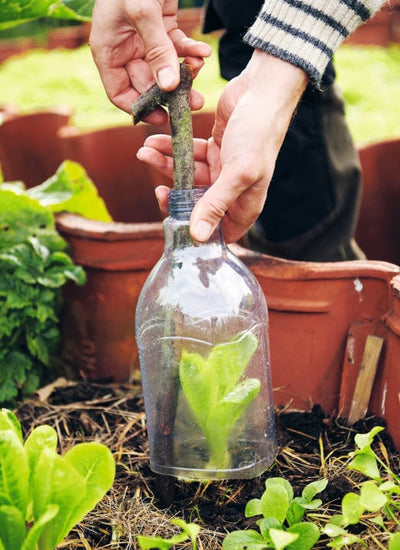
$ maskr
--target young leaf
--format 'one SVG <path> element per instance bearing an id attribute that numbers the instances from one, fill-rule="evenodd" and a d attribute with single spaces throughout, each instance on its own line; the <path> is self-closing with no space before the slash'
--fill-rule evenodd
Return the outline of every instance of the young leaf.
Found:
<path id="1" fill-rule="evenodd" d="M 361 433 L 356 434 L 354 439 L 357 446 L 361 452 L 371 451 L 372 453 L 370 446 L 375 436 L 379 433 L 385 429 L 381 426 L 376 426 L 369 431 L 371 432 L 361 434 Z M 355 451 L 356 453 L 360 451 Z"/>
<path id="2" fill-rule="evenodd" d="M 58 513 L 52 520 L 44 526 L 40 539 L 39 550 L 51 550 L 57 546 L 70 530 L 70 520 L 76 507 L 79 506 L 80 501 L 85 498 L 85 481 L 82 477 L 64 458 L 50 449 L 43 449 L 33 475 L 33 514 L 35 522 L 45 515 L 50 505 L 58 505 Z"/>
<path id="3" fill-rule="evenodd" d="M 27 536 L 24 541 L 21 550 L 37 550 L 37 545 L 44 528 L 49 522 L 55 518 L 59 510 L 58 505 L 49 505 L 43 515 L 38 518 L 30 529 Z"/>
<path id="4" fill-rule="evenodd" d="M 137 540 L 140 548 L 143 550 L 157 549 L 160 550 L 168 550 L 175 545 L 186 541 L 189 537 L 186 532 L 182 532 L 170 538 L 154 537 L 150 537 L 139 535 L 137 536 Z"/>
<path id="5" fill-rule="evenodd" d="M 29 471 L 27 459 L 24 450 L 22 442 L 16 432 L 11 430 L 0 431 L 0 495 L 2 495 L 15 507 L 20 511 L 25 520 L 28 501 L 28 487 Z"/>
<path id="6" fill-rule="evenodd" d="M 261 534 L 254 530 L 248 529 L 250 530 L 238 531 L 234 532 L 227 535 L 224 540 L 222 546 L 223 550 L 244 550 L 250 548 L 257 550 L 262 550 L 268 548 L 265 541 L 261 535 Z"/>
<path id="7" fill-rule="evenodd" d="M 262 509 L 261 500 L 256 498 L 247 502 L 245 509 L 245 517 L 248 518 L 260 515 L 262 515 Z"/>
<path id="8" fill-rule="evenodd" d="M 21 442 L 23 442 L 23 438 L 21 426 L 19 421 L 15 414 L 11 411 L 7 409 L 3 408 L 0 412 L 0 431 L 3 431 L 9 429 L 15 432 Z"/>
<path id="9" fill-rule="evenodd" d="M 376 459 L 374 455 L 362 453 L 355 456 L 348 466 L 349 469 L 355 470 L 365 475 L 365 476 L 378 481 L 381 479 L 379 470 Z"/>
<path id="10" fill-rule="evenodd" d="M 293 489 L 289 481 L 284 478 L 280 477 L 271 477 L 266 480 L 265 485 L 266 489 L 271 488 L 269 487 L 277 486 L 281 487 L 286 491 L 288 498 L 289 502 L 291 502 L 294 496 Z"/>
<path id="11" fill-rule="evenodd" d="M 349 525 L 358 523 L 361 517 L 365 510 L 366 509 L 362 506 L 360 496 L 354 493 L 350 492 L 350 493 L 345 494 L 342 500 L 342 506 L 343 520 L 345 525 Z"/>
<path id="12" fill-rule="evenodd" d="M 311 550 L 319 539 L 320 535 L 319 528 L 315 524 L 307 522 L 302 522 L 300 523 L 294 524 L 287 529 L 287 532 L 292 533 L 298 533 L 298 539 L 292 543 L 289 544 L 288 549 L 293 550 Z"/>
<path id="13" fill-rule="evenodd" d="M 269 532 L 272 541 L 276 550 L 283 550 L 289 547 L 289 545 L 295 541 L 299 538 L 299 534 L 295 533 L 291 533 L 287 531 L 271 528 Z"/>
<path id="14" fill-rule="evenodd" d="M 25 519 L 20 510 L 14 506 L 4 506 L 0 506 L 0 540 L 7 550 L 21 550 L 22 544 L 26 534 Z"/>
<path id="15" fill-rule="evenodd" d="M 85 484 L 85 493 L 75 508 L 67 525 L 67 530 L 65 534 L 77 523 L 81 521 L 88 512 L 94 508 L 96 504 L 100 501 L 111 487 L 113 483 L 115 475 L 115 462 L 111 452 L 106 446 L 95 442 L 81 443 L 71 448 L 65 455 L 64 459 L 77 472 L 82 476 Z"/>
<path id="16" fill-rule="evenodd" d="M 400 533 L 396 533 L 392 535 L 389 542 L 388 550 L 400 550 Z"/>
<path id="17" fill-rule="evenodd" d="M 25 442 L 25 450 L 29 466 L 30 474 L 30 483 L 32 483 L 32 477 L 41 454 L 44 449 L 49 449 L 55 452 L 56 450 L 58 440 L 56 431 L 50 425 L 43 425 L 35 428 L 28 437 Z"/>
<path id="18" fill-rule="evenodd" d="M 210 411 L 215 406 L 216 398 L 215 392 L 216 388 L 216 384 L 210 383 L 214 377 L 209 364 L 200 354 L 194 353 L 188 353 L 184 350 L 182 354 L 179 370 L 180 380 L 183 391 L 194 414 L 203 432 L 206 430 L 207 420 Z"/>
<path id="19" fill-rule="evenodd" d="M 43 183 L 28 190 L 27 195 L 39 201 L 42 205 L 47 207 L 54 212 L 67 211 L 82 215 L 95 220 L 110 222 L 111 218 L 106 208 L 104 201 L 98 194 L 97 188 L 87 174 L 83 167 L 78 163 L 70 161 L 64 161 L 60 166 L 55 174 Z"/>
<path id="20" fill-rule="evenodd" d="M 318 480 L 310 483 L 304 488 L 302 492 L 302 496 L 306 501 L 306 502 L 310 503 L 317 494 L 322 492 L 323 491 L 324 491 L 328 484 L 328 480 L 326 479 L 321 479 L 323 480 Z"/>
<path id="21" fill-rule="evenodd" d="M 196 550 L 196 539 L 200 531 L 200 527 L 198 524 L 192 523 L 187 523 L 185 520 L 177 518 L 178 519 L 173 519 L 172 518 L 171 523 L 176 525 L 182 529 L 184 533 L 188 535 L 192 542 L 192 550 Z"/>
<path id="22" fill-rule="evenodd" d="M 281 524 L 285 521 L 287 512 L 289 507 L 289 497 L 287 491 L 282 486 L 276 485 L 272 485 L 265 490 L 261 498 L 262 508 L 262 513 L 265 518 L 272 517 L 276 518 Z"/>
<path id="23" fill-rule="evenodd" d="M 377 485 L 374 481 L 367 481 L 362 484 L 361 488 L 360 497 L 360 504 L 367 510 L 371 512 L 376 512 L 382 508 L 387 502 L 387 497 Z"/>
<path id="24" fill-rule="evenodd" d="M 217 398 L 221 399 L 234 388 L 247 366 L 257 347 L 258 343 L 257 339 L 254 334 L 250 332 L 241 333 L 235 337 L 229 342 L 215 346 L 210 353 L 208 360 L 210 367 L 210 371 L 213 373 L 214 381 L 218 389 Z"/>

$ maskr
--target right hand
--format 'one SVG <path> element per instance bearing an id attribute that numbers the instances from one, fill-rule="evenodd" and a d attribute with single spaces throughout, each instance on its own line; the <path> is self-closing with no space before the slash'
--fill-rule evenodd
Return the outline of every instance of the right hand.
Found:
<path id="1" fill-rule="evenodd" d="M 196 185 L 212 185 L 200 199 L 193 210 L 190 223 L 192 237 L 198 241 L 206 241 L 221 221 L 226 242 L 231 243 L 241 238 L 258 217 L 264 205 L 275 162 L 295 108 L 307 83 L 307 76 L 305 72 L 289 63 L 257 49 L 245 70 L 228 84 L 219 99 L 212 136 L 208 141 L 195 140 L 194 147 L 196 166 Z M 143 147 L 138 152 L 138 157 L 162 172 L 172 176 L 173 163 L 171 158 L 172 150 L 170 139 L 165 136 L 152 136 L 147 139 Z M 167 188 L 160 186 L 155 192 L 163 212 L 167 206 Z"/>
<path id="2" fill-rule="evenodd" d="M 195 76 L 203 65 L 203 58 L 211 55 L 211 48 L 205 43 L 187 37 L 178 27 L 177 20 L 178 0 L 96 0 L 93 11 L 90 44 L 92 54 L 110 102 L 130 114 L 130 104 L 141 94 L 156 82 L 162 90 L 169 91 L 175 89 L 179 82 L 179 56 L 190 65 Z M 159 124 L 166 122 L 166 115 L 160 108 L 145 120 Z M 203 104 L 203 98 L 199 93 L 192 91 L 191 104 L 193 109 L 200 109 Z"/>

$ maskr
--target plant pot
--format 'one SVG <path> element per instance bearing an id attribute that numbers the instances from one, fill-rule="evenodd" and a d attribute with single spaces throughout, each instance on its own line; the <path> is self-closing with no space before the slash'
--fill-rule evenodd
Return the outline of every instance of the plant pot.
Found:
<path id="1" fill-rule="evenodd" d="M 20 180 L 24 182 L 28 188 L 39 184 L 54 174 L 58 167 L 64 159 L 62 155 L 57 134 L 60 128 L 68 124 L 72 113 L 70 109 L 65 107 L 61 107 L 46 111 L 39 111 L 27 114 L 20 114 L 7 111 L 3 117 L 3 122 L 0 126 L 0 162 L 3 172 L 3 176 L 6 181 Z"/>
<path id="2" fill-rule="evenodd" d="M 200 31 L 202 23 L 203 13 L 203 8 L 199 7 L 195 7 L 193 8 L 187 8 L 179 9 L 177 18 L 178 26 L 187 36 L 191 36 L 196 29 Z"/>
<path id="3" fill-rule="evenodd" d="M 399 0 L 393 0 L 384 5 L 377 14 L 356 29 L 346 40 L 346 44 L 359 45 L 376 45 L 386 47 L 393 43 L 400 43 L 400 4 Z"/>
<path id="4" fill-rule="evenodd" d="M 400 139 L 393 139 L 379 142 L 363 147 L 359 150 L 363 174 L 363 193 L 359 220 L 356 235 L 356 239 L 369 258 L 388 261 L 400 266 L 400 247 L 398 241 L 394 236 L 400 234 L 400 181 L 399 177 L 400 171 Z"/>
<path id="5" fill-rule="evenodd" d="M 327 413 L 348 413 L 367 335 L 372 334 L 384 337 L 384 349 L 371 399 L 372 411 L 386 418 L 396 443 L 400 446 L 400 429 L 397 422 L 398 410 L 399 365 L 396 354 L 400 341 L 399 327 L 400 297 L 399 267 L 392 263 L 372 260 L 332 263 L 294 262 L 259 254 L 234 245 L 234 250 L 255 274 L 263 289 L 269 306 L 272 374 L 276 405 L 306 410 L 318 402 Z M 69 243 L 75 261 L 84 266 L 88 274 L 88 284 L 82 288 L 71 286 L 67 289 L 65 313 L 63 317 L 64 359 L 70 368 L 74 368 L 86 379 L 110 378 L 117 381 L 127 381 L 139 364 L 134 336 L 134 314 L 139 293 L 150 270 L 162 253 L 163 237 L 161 220 L 147 223 L 136 222 L 132 216 L 130 223 L 101 224 L 63 213 L 57 220 L 59 230 Z M 362 153 L 366 183 L 365 202 L 375 183 L 371 183 L 380 172 L 371 173 L 366 154 Z M 152 193 L 155 185 L 150 179 L 139 183 Z M 148 203 L 139 205 L 141 218 Z M 122 192 L 113 196 L 125 202 Z M 374 233 L 370 238 L 382 239 L 383 235 Z M 370 244 L 372 250 L 379 247 L 379 241 Z M 386 239 L 396 233 L 385 233 Z M 136 211 L 132 204 L 131 215 Z"/>

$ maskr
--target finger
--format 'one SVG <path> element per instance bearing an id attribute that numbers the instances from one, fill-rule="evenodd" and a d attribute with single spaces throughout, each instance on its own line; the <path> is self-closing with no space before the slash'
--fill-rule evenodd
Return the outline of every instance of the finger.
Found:
<path id="1" fill-rule="evenodd" d="M 136 16 L 134 20 L 137 32 L 140 36 L 144 46 L 145 52 L 145 59 L 149 65 L 160 88 L 166 91 L 170 91 L 176 88 L 180 81 L 179 64 L 176 50 L 172 41 L 169 37 L 165 28 L 160 5 L 157 10 L 153 6 L 150 10 L 144 1 L 142 8 L 136 7 L 137 11 L 140 12 L 140 17 Z"/>
<path id="2" fill-rule="evenodd" d="M 243 192 L 250 186 L 250 183 L 238 178 L 234 168 L 229 164 L 222 167 L 219 177 L 216 181 L 198 202 L 192 212 L 190 223 L 191 234 L 194 239 L 201 242 L 207 241 L 210 237 L 229 209 Z"/>
<path id="3" fill-rule="evenodd" d="M 170 135 L 160 134 L 155 134 L 146 138 L 144 145 L 146 147 L 150 147 L 156 149 L 160 152 L 165 155 L 172 156 L 172 143 Z M 207 158 L 207 150 L 208 146 L 206 140 L 199 138 L 194 138 L 193 141 L 194 155 L 195 161 L 206 162 Z"/>
<path id="4" fill-rule="evenodd" d="M 171 156 L 167 156 L 156 149 L 149 147 L 141 147 L 137 153 L 137 158 L 171 179 L 173 179 L 173 160 Z M 200 186 L 210 186 L 210 181 L 209 170 L 207 164 L 203 162 L 195 161 L 195 185 Z"/>
<path id="5" fill-rule="evenodd" d="M 189 37 L 180 29 L 177 28 L 170 31 L 169 35 L 175 47 L 179 57 L 191 57 L 199 59 L 199 63 L 201 58 L 208 57 L 212 54 L 212 49 L 207 43 L 200 41 L 194 39 Z M 202 65 L 203 63 L 202 59 L 201 61 Z"/>
<path id="6" fill-rule="evenodd" d="M 166 215 L 168 214 L 168 192 L 171 189 L 165 186 L 158 186 L 155 190 L 155 195 L 159 205 L 159 207 L 162 213 Z"/>

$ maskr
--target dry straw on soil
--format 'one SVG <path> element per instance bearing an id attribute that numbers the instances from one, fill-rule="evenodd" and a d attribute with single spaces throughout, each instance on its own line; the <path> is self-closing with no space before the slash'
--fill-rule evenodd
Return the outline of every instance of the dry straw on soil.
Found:
<path id="1" fill-rule="evenodd" d="M 199 550 L 216 550 L 221 548 L 226 532 L 255 526 L 252 520 L 244 519 L 244 508 L 247 501 L 262 494 L 266 477 L 281 476 L 289 480 L 297 495 L 307 483 L 325 477 L 329 479 L 328 487 L 322 495 L 324 504 L 313 519 L 322 526 L 330 515 L 338 512 L 342 496 L 350 490 L 356 491 L 363 478 L 355 472 L 348 470 L 349 452 L 354 449 L 354 433 L 367 431 L 380 420 L 373 417 L 366 419 L 351 429 L 340 419 L 326 417 L 317 405 L 308 413 L 279 411 L 277 415 L 279 452 L 273 467 L 265 474 L 254 480 L 199 483 L 188 483 L 153 474 L 148 467 L 148 444 L 140 381 L 128 385 L 96 384 L 61 380 L 39 392 L 36 397 L 23 403 L 16 411 L 26 433 L 35 426 L 47 423 L 56 429 L 59 437 L 59 451 L 63 453 L 72 446 L 80 442 L 94 440 L 102 442 L 112 450 L 117 464 L 117 473 L 113 487 L 99 505 L 70 534 L 69 538 L 58 548 L 73 549 L 137 549 L 136 534 L 169 537 L 177 532 L 177 528 L 170 524 L 170 519 L 176 517 L 199 523 L 201 527 L 198 543 Z M 366 517 L 357 527 L 357 534 L 362 537 L 368 549 L 387 548 L 388 535 Z M 375 450 L 392 470 L 398 473 L 400 465 L 400 455 L 393 447 L 389 435 L 383 432 Z M 321 539 L 316 548 L 327 548 L 327 541 Z M 178 546 L 182 550 L 191 549 L 190 543 Z"/>

